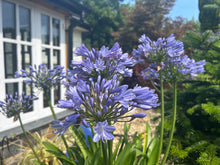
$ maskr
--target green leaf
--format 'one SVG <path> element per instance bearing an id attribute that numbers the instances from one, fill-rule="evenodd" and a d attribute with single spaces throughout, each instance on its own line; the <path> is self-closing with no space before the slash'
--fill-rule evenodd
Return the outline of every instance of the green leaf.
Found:
<path id="1" fill-rule="evenodd" d="M 54 145 L 49 142 L 43 142 L 43 145 L 47 148 L 47 152 L 54 154 L 64 165 L 76 165 L 76 163 L 69 160 L 63 152 L 58 148 Z"/>
<path id="2" fill-rule="evenodd" d="M 148 123 L 146 123 L 145 134 L 144 140 L 143 153 L 146 153 L 147 148 L 149 145 L 152 138 L 151 128 L 150 127 Z"/>
<path id="3" fill-rule="evenodd" d="M 40 162 L 36 160 L 33 160 L 33 164 L 36 165 L 47 165 L 44 163 Z"/>
<path id="4" fill-rule="evenodd" d="M 103 159 L 101 155 L 102 155 L 100 146 L 99 149 L 98 147 L 95 153 L 92 158 L 91 164 L 94 165 L 101 165 L 105 164 L 103 161 Z"/>
<path id="5" fill-rule="evenodd" d="M 126 144 L 124 148 L 120 153 L 118 156 L 116 162 L 115 160 L 115 165 L 129 164 L 133 164 L 133 163 L 135 160 L 136 156 L 136 152 L 133 147 L 132 147 L 134 143 L 132 142 L 133 143 L 129 142 L 131 143 Z"/>
<path id="6" fill-rule="evenodd" d="M 155 164 L 157 157 L 159 146 L 159 139 L 154 137 L 151 143 L 148 151 L 151 152 L 149 154 L 148 161 L 147 165 L 151 165 Z"/>
<path id="7" fill-rule="evenodd" d="M 112 160 L 115 160 L 118 152 L 119 150 L 119 148 L 122 144 L 122 140 L 121 138 L 116 146 L 115 150 L 114 150 L 112 158 L 114 159 Z"/>
<path id="8" fill-rule="evenodd" d="M 81 135 L 75 126 L 71 126 L 70 128 L 69 126 L 69 130 L 75 140 L 81 151 L 83 155 L 84 159 L 86 159 L 89 154 L 91 154 L 91 152 L 89 150 L 88 146 L 86 144 L 85 137 Z"/>
<path id="9" fill-rule="evenodd" d="M 92 153 L 94 153 L 97 149 L 97 144 L 93 142 L 92 138 L 89 136 L 88 135 L 89 148 Z"/>

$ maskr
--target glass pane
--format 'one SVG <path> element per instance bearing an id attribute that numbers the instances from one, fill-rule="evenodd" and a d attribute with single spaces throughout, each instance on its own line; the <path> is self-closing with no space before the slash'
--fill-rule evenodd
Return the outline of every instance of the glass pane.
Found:
<path id="1" fill-rule="evenodd" d="M 47 65 L 47 67 L 50 68 L 50 49 L 44 48 L 42 48 L 42 63 L 48 64 Z"/>
<path id="2" fill-rule="evenodd" d="M 58 102 L 61 98 L 61 94 L 59 93 L 61 93 L 60 89 L 60 85 L 57 85 L 54 89 L 54 104 L 58 104 Z"/>
<path id="3" fill-rule="evenodd" d="M 26 70 L 28 71 L 29 69 L 29 65 L 33 64 L 32 63 L 31 48 L 31 46 L 23 45 L 21 45 L 21 55 L 22 65 L 22 69 Z"/>
<path id="4" fill-rule="evenodd" d="M 48 101 L 49 100 L 51 100 L 51 92 L 48 88 L 47 91 L 48 92 L 49 90 L 49 98 L 47 98 L 46 91 L 47 90 L 44 90 L 43 95 L 43 106 L 44 108 L 49 106 Z"/>
<path id="5" fill-rule="evenodd" d="M 53 45 L 55 46 L 59 46 L 60 42 L 60 21 L 58 19 L 54 19 L 53 17 L 52 23 L 53 35 Z"/>
<path id="6" fill-rule="evenodd" d="M 42 44 L 49 44 L 50 42 L 50 20 L 49 16 L 45 15 L 41 15 L 41 34 Z"/>
<path id="7" fill-rule="evenodd" d="M 60 65 L 60 51 L 58 50 L 53 50 L 53 66 Z"/>
<path id="8" fill-rule="evenodd" d="M 16 53 L 17 55 L 16 50 L 16 44 L 6 43 L 4 43 L 4 56 L 5 72 L 5 78 L 14 78 L 14 74 L 17 70 L 17 58 Z"/>
<path id="9" fill-rule="evenodd" d="M 13 95 L 17 92 L 18 94 L 18 83 L 6 83 L 6 94 L 13 94 Z"/>
<path id="10" fill-rule="evenodd" d="M 31 23 L 30 16 L 30 10 L 26 8 L 22 7 L 19 7 L 19 16 L 20 26 L 20 30 L 21 40 L 26 41 L 31 41 L 31 25 L 30 21 Z"/>
<path id="11" fill-rule="evenodd" d="M 32 86 L 29 85 L 25 83 L 23 83 L 23 92 L 27 95 L 32 95 Z"/>
<path id="12" fill-rule="evenodd" d="M 27 85 L 29 84 L 23 83 L 23 91 L 21 91 L 25 93 L 25 95 L 29 95 L 33 96 L 32 86 Z M 31 104 L 33 104 L 33 101 L 30 101 Z M 32 112 L 33 108 L 33 105 L 32 108 L 30 109 Z"/>
<path id="13" fill-rule="evenodd" d="M 2 1 L 2 10 L 3 32 L 3 37 L 8 38 L 10 38 L 15 39 L 16 37 L 16 22 L 15 17 L 16 19 L 15 14 L 15 4 L 4 1 Z"/>
<path id="14" fill-rule="evenodd" d="M 57 65 L 60 65 L 60 51 L 58 50 L 53 50 L 53 67 Z M 60 92 L 61 93 L 60 89 L 60 85 L 57 85 L 54 89 L 54 104 L 57 104 L 58 102 L 61 98 Z"/>

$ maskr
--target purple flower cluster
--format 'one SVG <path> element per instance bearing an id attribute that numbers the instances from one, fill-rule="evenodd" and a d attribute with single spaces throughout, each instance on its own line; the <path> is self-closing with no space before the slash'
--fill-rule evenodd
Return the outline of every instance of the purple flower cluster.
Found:
<path id="1" fill-rule="evenodd" d="M 68 71 L 67 76 L 68 82 L 67 80 L 66 85 L 70 84 L 75 85 L 78 80 L 84 80 L 89 81 L 87 80 L 91 77 L 97 79 L 98 75 L 100 75 L 103 77 L 108 78 L 106 77 L 111 77 L 115 74 L 123 75 L 125 77 L 131 77 L 133 72 L 132 73 L 132 69 L 127 68 L 133 66 L 134 66 L 136 61 L 132 58 L 129 58 L 127 53 L 123 54 L 121 49 L 118 44 L 119 43 L 115 43 L 113 47 L 110 49 L 107 47 L 103 46 L 99 51 L 94 49 L 93 48 L 90 52 L 83 44 L 81 47 L 76 48 L 76 50 L 75 55 L 83 57 L 83 61 L 72 61 L 72 65 L 73 69 Z"/>
<path id="2" fill-rule="evenodd" d="M 154 91 L 146 87 L 142 88 L 137 86 L 133 89 L 128 89 L 127 85 L 120 85 L 120 81 L 121 77 L 116 74 L 110 80 L 103 78 L 99 75 L 96 80 L 93 78 L 89 78 L 89 81 L 79 80 L 75 86 L 69 86 L 66 92 L 66 100 L 60 100 L 58 107 L 63 108 L 67 108 L 74 111 L 76 113 L 68 117 L 63 121 L 54 121 L 53 127 L 57 129 L 57 133 L 63 134 L 70 125 L 80 121 L 86 126 L 88 121 L 91 126 L 97 125 L 96 126 L 93 131 L 98 134 L 93 139 L 96 143 L 99 139 L 110 140 L 114 137 L 109 134 L 114 130 L 112 126 L 108 126 L 107 123 L 112 124 L 112 122 L 123 121 L 130 121 L 136 118 L 142 118 L 146 116 L 145 112 L 132 115 L 127 115 L 127 112 L 131 111 L 134 107 L 138 107 L 147 110 L 158 106 L 158 98 Z"/>
<path id="3" fill-rule="evenodd" d="M 21 96 L 19 96 L 16 92 L 15 95 L 6 95 L 6 97 L 4 101 L 0 101 L 0 107 L 2 110 L 1 112 L 8 117 L 10 117 L 15 116 L 15 119 L 13 120 L 17 120 L 16 119 L 17 114 L 18 116 L 22 111 L 23 113 L 28 112 L 32 110 L 32 104 L 33 100 L 36 100 L 37 98 L 30 95 L 25 95 L 23 92 Z"/>
<path id="4" fill-rule="evenodd" d="M 29 72 L 25 70 L 21 70 L 21 73 L 17 72 L 15 74 L 15 78 L 24 77 L 27 79 L 23 81 L 29 85 L 33 84 L 38 88 L 42 90 L 43 89 L 47 88 L 51 88 L 56 85 L 60 83 L 61 81 L 65 76 L 64 67 L 62 67 L 58 65 L 56 66 L 52 69 L 48 69 L 46 64 L 45 63 L 38 65 L 38 70 L 36 65 L 35 64 L 34 68 L 31 66 L 29 66 L 30 71 Z"/>
<path id="5" fill-rule="evenodd" d="M 163 78 L 166 79 L 191 79 L 199 73 L 203 73 L 205 70 L 204 71 L 205 60 L 204 60 L 197 62 L 196 63 L 194 59 L 190 59 L 187 55 L 182 55 L 184 54 L 184 50 L 183 43 L 180 41 L 176 41 L 174 36 L 172 35 L 167 38 L 160 38 L 156 41 L 152 41 L 147 37 L 144 34 L 140 39 L 141 44 L 139 45 L 137 50 L 134 50 L 134 57 L 138 59 L 139 62 L 143 62 L 143 56 L 147 58 L 149 62 L 149 67 L 148 67 L 142 71 L 142 75 L 144 79 L 158 79 L 159 77 L 159 73 L 162 72 Z"/>

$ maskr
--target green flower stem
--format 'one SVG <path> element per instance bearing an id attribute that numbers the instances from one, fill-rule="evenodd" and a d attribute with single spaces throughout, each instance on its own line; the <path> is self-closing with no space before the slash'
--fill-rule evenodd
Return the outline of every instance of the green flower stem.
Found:
<path id="1" fill-rule="evenodd" d="M 107 144 L 102 142 L 101 140 L 102 146 L 103 158 L 105 163 L 107 163 L 104 165 L 110 165 L 108 159 L 108 157 L 107 154 L 108 156 L 107 151 L 107 145 L 106 147 Z"/>
<path id="2" fill-rule="evenodd" d="M 54 111 L 54 109 L 51 103 L 50 96 L 49 98 L 49 93 L 47 90 L 46 95 L 46 97 L 48 101 L 49 106 L 52 113 L 54 119 L 57 119 L 57 117 Z M 67 142 L 64 136 L 65 135 L 61 135 L 61 137 L 63 141 L 66 148 L 67 152 L 71 159 L 72 160 L 74 160 L 70 150 L 68 146 Z"/>
<path id="3" fill-rule="evenodd" d="M 112 165 L 113 163 L 112 156 L 112 152 L 113 140 L 108 140 L 107 144 L 108 142 L 108 147 L 109 161 L 109 165 Z"/>
<path id="4" fill-rule="evenodd" d="M 173 106 L 173 117 L 171 130 L 169 138 L 168 145 L 166 149 L 165 154 L 162 161 L 161 165 L 164 165 L 166 161 L 167 157 L 168 156 L 172 141 L 175 128 L 176 117 L 177 105 L 177 83 L 178 82 L 174 81 L 174 84 L 173 91 L 174 89 L 173 93 L 174 91 Z"/>
<path id="5" fill-rule="evenodd" d="M 27 141 L 35 156 L 40 164 L 42 164 L 37 154 L 34 149 L 33 145 L 30 141 L 27 135 L 25 130 L 21 119 L 20 114 L 18 114 L 18 117 L 20 124 L 21 127 L 25 137 Z"/>
<path id="6" fill-rule="evenodd" d="M 159 146 L 158 155 L 156 161 L 156 165 L 160 163 L 159 162 L 162 150 L 163 145 L 163 141 L 164 127 L 164 96 L 163 81 L 162 74 L 160 71 L 160 80 L 161 94 L 160 92 L 161 96 L 161 121 L 160 136 Z"/>

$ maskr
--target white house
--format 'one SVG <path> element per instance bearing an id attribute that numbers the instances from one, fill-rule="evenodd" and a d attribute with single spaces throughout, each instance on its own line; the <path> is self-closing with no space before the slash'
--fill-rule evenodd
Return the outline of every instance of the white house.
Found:
<path id="1" fill-rule="evenodd" d="M 80 46 L 82 41 L 81 37 L 82 33 L 87 31 L 87 26 L 83 21 L 84 12 L 88 10 L 77 0 L 0 0 L 0 100 L 4 100 L 6 92 L 9 94 L 17 92 L 21 94 L 24 91 L 29 94 L 33 89 L 25 85 L 22 78 L 16 79 L 14 77 L 15 71 L 19 71 L 21 69 L 26 69 L 30 65 L 38 65 L 42 63 L 46 63 L 51 67 L 57 64 L 68 67 L 69 63 L 73 58 L 73 51 L 75 47 Z M 21 115 L 23 121 L 27 130 L 34 129 L 42 126 L 51 122 L 52 118 L 48 105 L 44 101 L 43 93 L 38 91 L 34 91 L 39 98 L 40 99 L 34 102 L 34 111 L 27 113 Z M 14 123 L 12 118 L 7 119 L 0 112 L 0 140 L 5 136 L 11 137 L 14 134 L 19 135 L 21 131 L 18 120 Z M 61 88 L 51 90 L 51 103 L 55 105 L 60 98 L 64 98 L 64 90 L 61 86 Z M 71 113 L 72 112 L 54 108 L 59 118 L 61 118 Z"/>

